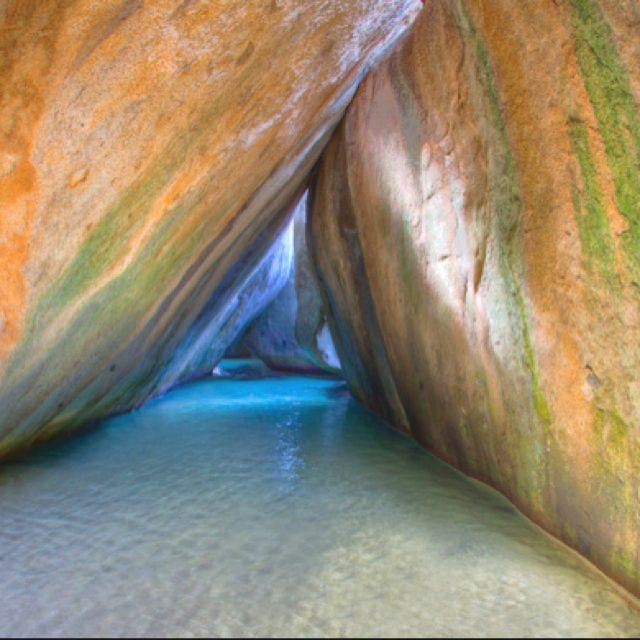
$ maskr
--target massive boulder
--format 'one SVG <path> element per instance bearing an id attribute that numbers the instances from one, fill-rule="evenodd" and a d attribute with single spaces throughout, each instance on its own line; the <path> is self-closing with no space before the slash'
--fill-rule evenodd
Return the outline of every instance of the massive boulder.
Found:
<path id="1" fill-rule="evenodd" d="M 640 246 L 640 7 L 636 1 L 598 0 L 430 0 L 400 48 L 365 80 L 323 157 L 312 200 L 311 224 L 312 250 L 329 308 L 343 371 L 355 395 L 451 464 L 497 487 L 535 521 L 579 551 L 635 593 L 640 593 Z"/>
<path id="2" fill-rule="evenodd" d="M 276 297 L 249 326 L 242 342 L 252 353 L 261 359 L 272 369 L 308 373 L 339 373 L 340 366 L 328 325 L 324 304 L 317 286 L 315 275 L 308 253 L 306 236 L 307 198 L 306 192 L 296 207 L 293 222 L 293 244 L 294 258 L 288 279 Z"/>
<path id="3" fill-rule="evenodd" d="M 0 456 L 105 415 L 133 407 L 153 393 L 216 363 L 202 361 L 193 332 L 210 325 L 202 313 L 227 304 L 214 296 L 236 295 L 230 273 L 247 279 L 280 231 L 290 206 L 368 65 L 385 53 L 417 13 L 418 0 L 346 0 L 328 3 L 320 0 L 230 0 L 226 2 L 113 0 L 49 0 L 41 2 L 0 2 L 0 436 Z"/>

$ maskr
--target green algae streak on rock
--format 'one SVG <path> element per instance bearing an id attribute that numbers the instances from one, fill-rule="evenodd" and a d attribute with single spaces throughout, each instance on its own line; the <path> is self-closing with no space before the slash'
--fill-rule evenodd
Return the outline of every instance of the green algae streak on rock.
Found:
<path id="1" fill-rule="evenodd" d="M 398 50 L 366 78 L 323 157 L 314 188 L 311 219 L 312 251 L 332 317 L 334 335 L 344 372 L 355 395 L 451 464 L 499 488 L 538 524 L 579 551 L 633 592 L 640 593 L 640 349 L 640 110 L 639 3 L 608 0 L 527 1 L 431 0 Z"/>
<path id="2" fill-rule="evenodd" d="M 10 0 L 0 3 L 0 383 L 0 456 L 112 412 L 127 410 L 167 385 L 165 365 L 173 383 L 203 367 L 193 331 L 208 324 L 202 316 L 212 298 L 237 295 L 233 277 L 248 280 L 277 234 L 313 163 L 369 64 L 379 58 L 407 28 L 421 4 L 414 0 L 349 0 L 328 3 L 317 0 L 226 1 L 50 0 L 35 3 Z M 185 356 L 179 366 L 173 354 L 192 352 L 196 365 Z"/>

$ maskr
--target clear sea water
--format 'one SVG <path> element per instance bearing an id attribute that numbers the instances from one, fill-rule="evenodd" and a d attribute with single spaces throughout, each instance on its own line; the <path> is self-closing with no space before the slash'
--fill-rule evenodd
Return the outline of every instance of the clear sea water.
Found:
<path id="1" fill-rule="evenodd" d="M 252 379 L 243 363 L 225 363 L 246 374 L 243 379 L 213 379 L 186 385 L 134 412 L 108 420 L 86 435 L 39 450 L 25 460 L 0 466 L 0 635 L 257 636 L 623 636 L 640 635 L 640 615 L 596 571 L 534 528 L 503 497 L 436 460 L 350 399 L 342 382 L 327 378 L 279 377 Z"/>

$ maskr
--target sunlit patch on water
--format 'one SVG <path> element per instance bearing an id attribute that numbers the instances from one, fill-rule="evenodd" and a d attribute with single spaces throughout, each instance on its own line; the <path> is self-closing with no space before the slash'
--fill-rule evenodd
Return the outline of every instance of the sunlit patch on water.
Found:
<path id="1" fill-rule="evenodd" d="M 86 436 L 41 450 L 26 460 L 0 468 L 0 635 L 309 635 L 422 636 L 426 635 L 531 636 L 640 635 L 640 616 L 595 572 L 533 528 L 502 497 L 456 473 L 380 422 L 348 397 L 342 383 L 329 379 L 286 377 L 235 380 L 223 377 L 182 387 L 136 412 L 109 420 Z"/>

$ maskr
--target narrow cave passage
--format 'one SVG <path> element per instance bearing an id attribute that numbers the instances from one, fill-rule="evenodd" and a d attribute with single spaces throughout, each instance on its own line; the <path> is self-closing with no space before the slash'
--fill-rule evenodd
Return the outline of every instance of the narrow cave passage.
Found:
<path id="1" fill-rule="evenodd" d="M 186 635 L 509 636 L 615 636 L 636 634 L 640 618 L 599 574 L 534 528 L 502 497 L 438 461 L 356 403 L 338 378 L 270 374 L 258 361 L 224 360 L 219 376 L 185 385 L 131 413 L 112 418 L 82 437 L 48 446 L 0 469 L 0 635 Z"/>

